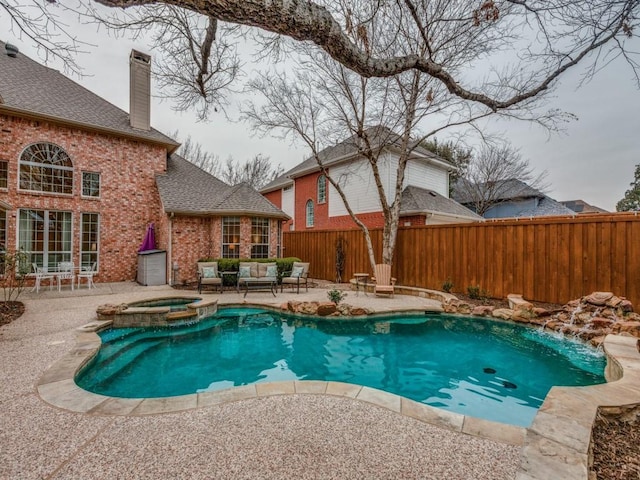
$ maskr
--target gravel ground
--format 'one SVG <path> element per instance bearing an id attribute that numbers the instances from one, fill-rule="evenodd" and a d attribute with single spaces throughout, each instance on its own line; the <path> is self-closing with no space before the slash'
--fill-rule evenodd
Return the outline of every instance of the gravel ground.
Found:
<path id="1" fill-rule="evenodd" d="M 36 395 L 35 384 L 46 369 L 72 348 L 75 336 L 74 329 L 94 319 L 96 306 L 106 303 L 118 303 L 171 294 L 168 287 L 142 287 L 128 283 L 85 293 L 32 295 L 22 298 L 26 307 L 24 315 L 0 329 L 1 390 L 0 397 L 0 479 L 72 479 L 179 478 L 192 479 L 349 478 L 492 479 L 513 479 L 519 462 L 520 448 L 439 428 L 358 400 L 320 395 L 286 395 L 257 398 L 177 413 L 136 417 L 118 417 L 81 415 L 57 409 L 45 403 Z M 372 298 L 359 298 L 371 304 Z"/>

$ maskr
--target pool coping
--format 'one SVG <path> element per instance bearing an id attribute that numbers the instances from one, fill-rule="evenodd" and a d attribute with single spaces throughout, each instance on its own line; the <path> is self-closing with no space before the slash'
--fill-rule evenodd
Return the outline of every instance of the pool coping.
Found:
<path id="1" fill-rule="evenodd" d="M 608 363 L 605 373 L 608 383 L 584 387 L 552 387 L 529 428 L 515 426 L 463 415 L 430 406 L 374 388 L 339 382 L 323 381 L 289 381 L 253 384 L 216 391 L 164 398 L 120 398 L 101 395 L 86 391 L 75 384 L 75 374 L 90 360 L 100 347 L 102 341 L 96 332 L 110 323 L 97 321 L 78 328 L 75 346 L 45 372 L 37 383 L 37 391 L 40 398 L 51 405 L 64 410 L 91 415 L 139 416 L 172 413 L 214 406 L 225 403 L 275 395 L 308 394 L 345 397 L 375 405 L 430 424 L 458 432 L 509 444 L 522 446 L 522 457 L 516 480 L 562 478 L 567 480 L 588 478 L 591 452 L 591 429 L 599 408 L 623 407 L 640 403 L 640 354 L 636 337 L 608 335 L 603 344 Z"/>

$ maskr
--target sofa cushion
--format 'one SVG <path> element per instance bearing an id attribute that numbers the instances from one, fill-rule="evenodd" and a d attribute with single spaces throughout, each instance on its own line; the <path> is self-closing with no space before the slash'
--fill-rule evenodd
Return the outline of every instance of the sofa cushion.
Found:
<path id="1" fill-rule="evenodd" d="M 300 277 L 302 276 L 304 272 L 304 268 L 301 266 L 294 266 L 292 270 L 291 277 Z"/>
<path id="2" fill-rule="evenodd" d="M 248 278 L 252 276 L 251 273 L 251 267 L 247 265 L 241 265 L 239 266 L 238 277 L 241 278 Z"/>
<path id="3" fill-rule="evenodd" d="M 206 279 L 215 278 L 217 278 L 217 269 L 214 267 L 203 267 L 202 270 L 202 277 Z"/>
<path id="4" fill-rule="evenodd" d="M 266 269 L 266 273 L 265 276 L 268 277 L 277 277 L 278 274 L 277 269 L 277 265 L 275 264 L 271 265 L 268 265 Z"/>
<path id="5" fill-rule="evenodd" d="M 277 265 L 274 261 L 270 263 L 258 263 L 258 277 L 263 277 L 268 276 L 273 277 L 277 276 Z M 268 270 L 271 266 L 276 268 L 276 273 L 272 274 L 268 274 Z"/>

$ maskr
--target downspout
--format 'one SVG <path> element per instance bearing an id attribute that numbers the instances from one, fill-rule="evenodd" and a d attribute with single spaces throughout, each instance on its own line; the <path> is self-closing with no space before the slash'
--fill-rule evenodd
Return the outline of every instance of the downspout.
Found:
<path id="1" fill-rule="evenodd" d="M 168 234 L 167 257 L 167 272 L 169 276 L 169 285 L 172 286 L 174 285 L 174 274 L 172 256 L 172 236 L 173 222 L 174 212 L 169 213 L 169 230 Z"/>

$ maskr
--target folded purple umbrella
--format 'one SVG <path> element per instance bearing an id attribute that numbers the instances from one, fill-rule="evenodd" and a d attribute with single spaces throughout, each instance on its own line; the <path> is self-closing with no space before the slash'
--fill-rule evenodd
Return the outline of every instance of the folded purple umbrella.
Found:
<path id="1" fill-rule="evenodd" d="M 150 223 L 147 228 L 145 236 L 141 246 L 138 251 L 141 252 L 151 250 L 155 250 L 156 248 L 155 235 L 155 231 L 154 224 Z"/>

